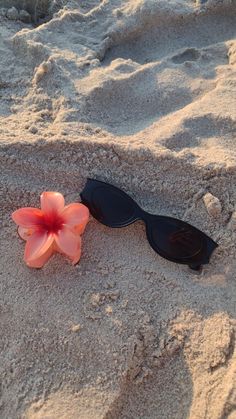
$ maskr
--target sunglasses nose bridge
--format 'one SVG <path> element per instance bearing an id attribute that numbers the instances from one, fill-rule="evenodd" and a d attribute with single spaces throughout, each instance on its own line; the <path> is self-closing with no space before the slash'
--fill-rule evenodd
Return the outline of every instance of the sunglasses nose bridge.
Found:
<path id="1" fill-rule="evenodd" d="M 146 223 L 147 223 L 146 218 L 147 220 L 147 213 L 140 207 L 136 204 L 135 213 L 136 220 L 137 219 L 144 221 Z"/>
<path id="2" fill-rule="evenodd" d="M 144 222 L 146 230 L 147 237 L 150 244 L 151 244 L 150 231 L 151 226 L 153 218 L 154 216 L 155 218 L 158 217 L 152 214 L 151 214 L 139 207 L 138 208 L 138 219 L 142 220 Z"/>
<path id="3" fill-rule="evenodd" d="M 157 218 L 158 217 L 154 215 L 149 213 L 146 211 L 140 208 L 140 215 L 144 222 L 147 224 L 152 221 L 153 218 Z"/>

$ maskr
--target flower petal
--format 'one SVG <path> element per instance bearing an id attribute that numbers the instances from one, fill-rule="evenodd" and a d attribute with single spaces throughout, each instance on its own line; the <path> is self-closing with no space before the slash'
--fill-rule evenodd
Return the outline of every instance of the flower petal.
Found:
<path id="1" fill-rule="evenodd" d="M 24 258 L 25 262 L 28 264 L 34 260 L 37 259 L 47 252 L 47 251 L 52 244 L 54 240 L 54 236 L 53 234 L 49 234 L 45 231 L 36 231 L 27 240 L 25 249 Z"/>
<path id="2" fill-rule="evenodd" d="M 59 213 L 63 210 L 65 203 L 63 195 L 57 192 L 53 192 L 49 191 L 50 192 L 43 192 L 40 197 L 42 211 L 46 214 L 49 213 Z"/>
<path id="3" fill-rule="evenodd" d="M 74 232 L 77 234 L 82 234 L 88 222 L 89 218 L 89 209 L 84 205 L 80 203 L 72 203 L 64 208 L 63 213 L 62 211 L 62 216 L 66 225 L 73 228 Z"/>
<path id="4" fill-rule="evenodd" d="M 76 257 L 78 249 L 78 245 L 80 241 L 80 236 L 76 235 L 72 232 L 70 228 L 65 225 L 62 230 L 59 231 L 57 235 L 55 235 L 55 240 L 59 250 L 71 258 L 72 258 Z"/>
<path id="5" fill-rule="evenodd" d="M 78 245 L 76 253 L 73 258 L 72 261 L 73 265 L 74 265 L 79 262 L 81 255 L 81 237 L 77 237 L 79 238 Z"/>
<path id="6" fill-rule="evenodd" d="M 35 227 L 33 226 L 28 228 L 19 226 L 18 229 L 18 233 L 20 237 L 24 240 L 26 240 L 35 232 L 37 227 Z"/>
<path id="7" fill-rule="evenodd" d="M 25 207 L 17 210 L 12 213 L 12 218 L 15 223 L 23 227 L 29 227 L 41 224 L 43 219 L 43 213 L 40 209 L 36 208 L 29 207 Z"/>
<path id="8" fill-rule="evenodd" d="M 45 253 L 44 253 L 39 257 L 35 259 L 29 260 L 27 263 L 28 266 L 34 268 L 39 268 L 43 267 L 46 262 L 47 262 L 54 252 L 54 249 L 53 244 L 52 244 Z"/>

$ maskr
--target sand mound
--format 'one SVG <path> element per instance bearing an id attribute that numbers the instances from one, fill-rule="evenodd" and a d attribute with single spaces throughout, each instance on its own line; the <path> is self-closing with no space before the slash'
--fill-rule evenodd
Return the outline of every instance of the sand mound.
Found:
<path id="1" fill-rule="evenodd" d="M 235 99 L 236 83 L 236 4 L 232 1 L 195 2 L 191 1 L 112 0 L 88 1 L 70 1 L 55 14 L 51 20 L 37 27 L 0 16 L 0 163 L 1 167 L 0 184 L 2 232 L 0 243 L 2 256 L 0 313 L 2 322 L 0 343 L 2 353 L 0 402 L 1 418 L 100 418 L 113 419 L 232 418 L 236 415 L 235 394 L 235 325 L 236 153 L 235 149 L 236 115 Z M 120 230 L 109 229 L 91 219 L 83 239 L 83 253 L 79 266 L 73 267 L 59 255 L 52 258 L 42 271 L 29 269 L 22 262 L 23 246 L 9 217 L 12 211 L 21 206 L 39 206 L 39 194 L 44 190 L 58 190 L 64 194 L 68 202 L 77 200 L 87 176 L 110 182 L 126 190 L 142 207 L 150 212 L 178 217 L 191 223 L 208 234 L 220 244 L 209 263 L 198 276 L 185 267 L 166 261 L 153 252 L 146 239 L 145 228 L 141 222 Z"/>

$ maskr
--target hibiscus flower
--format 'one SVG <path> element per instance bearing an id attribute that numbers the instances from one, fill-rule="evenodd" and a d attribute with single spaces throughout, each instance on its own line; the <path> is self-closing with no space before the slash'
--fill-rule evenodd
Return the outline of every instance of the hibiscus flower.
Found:
<path id="1" fill-rule="evenodd" d="M 87 207 L 80 203 L 75 203 L 65 206 L 65 202 L 62 193 L 51 192 L 43 192 L 40 197 L 41 205 L 41 209 L 30 207 L 21 208 L 12 213 L 12 218 L 18 226 L 18 232 L 21 238 L 26 241 L 24 256 L 24 260 L 29 267 L 40 268 L 47 262 L 54 252 L 58 252 L 65 255 L 75 264 L 79 261 L 81 254 L 81 235 L 84 231 L 89 219 L 89 211 Z"/>

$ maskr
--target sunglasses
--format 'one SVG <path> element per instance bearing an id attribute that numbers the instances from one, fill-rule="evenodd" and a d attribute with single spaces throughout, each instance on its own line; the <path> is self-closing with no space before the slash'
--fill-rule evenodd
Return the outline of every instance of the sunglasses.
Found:
<path id="1" fill-rule="evenodd" d="M 152 248 L 161 256 L 173 262 L 187 265 L 194 270 L 199 270 L 203 264 L 209 263 L 210 256 L 218 244 L 205 234 L 196 228 L 185 222 L 172 217 L 150 214 L 142 209 L 134 200 L 123 191 L 116 187 L 101 181 L 88 178 L 85 186 L 80 195 L 83 204 L 88 207 L 93 217 L 103 224 L 110 227 L 117 228 L 124 227 L 138 220 L 143 220 L 146 225 L 146 230 L 147 238 Z"/>

